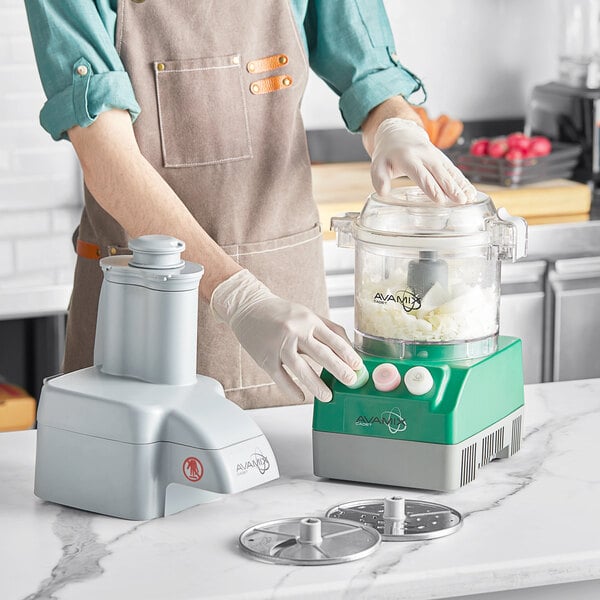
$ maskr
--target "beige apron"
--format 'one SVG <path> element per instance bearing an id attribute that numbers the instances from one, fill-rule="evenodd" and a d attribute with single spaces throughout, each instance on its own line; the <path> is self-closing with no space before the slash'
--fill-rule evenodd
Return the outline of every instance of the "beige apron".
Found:
<path id="1" fill-rule="evenodd" d="M 288 0 L 179 0 L 173 3 L 162 0 L 119 0 L 116 45 L 131 80 L 142 111 L 133 128 L 142 153 L 171 186 L 205 230 L 232 256 L 279 295 L 305 305 L 324 316 L 327 311 L 320 230 L 316 205 L 312 197 L 310 166 L 300 106 L 308 74 L 307 62 Z M 228 397 L 245 408 L 291 403 L 244 351 L 226 325 L 216 324 L 204 302 L 199 302 L 198 371 L 217 379 L 224 385 Z M 97 260 L 78 256 L 68 323 L 65 372 L 92 365 L 96 314 L 102 275 Z M 87 191 L 78 237 L 84 244 L 98 245 L 101 256 L 125 252 L 128 238 L 120 225 L 105 212 Z"/>

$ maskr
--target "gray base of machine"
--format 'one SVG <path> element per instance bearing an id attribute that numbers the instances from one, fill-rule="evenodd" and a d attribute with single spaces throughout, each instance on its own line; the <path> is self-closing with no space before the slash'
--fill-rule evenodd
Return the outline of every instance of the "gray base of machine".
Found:
<path id="1" fill-rule="evenodd" d="M 89 436 L 45 426 L 40 426 L 37 433 L 38 439 L 34 494 L 44 500 L 88 511 L 131 520 L 145 520 L 170 515 L 191 507 L 219 499 L 226 493 L 234 493 L 278 477 L 276 463 L 264 436 L 259 436 L 219 450 L 205 450 L 168 442 L 159 442 L 148 444 L 131 444 Z M 244 460 L 260 446 L 273 464 L 265 474 L 259 474 L 255 468 L 240 478 L 234 474 L 228 479 L 228 467 Z M 206 472 L 197 483 L 187 482 L 181 469 L 182 464 L 188 456 L 193 456 L 206 467 Z"/>
<path id="2" fill-rule="evenodd" d="M 119 377 L 101 372 L 100 367 L 90 367 L 46 380 L 39 402 L 34 493 L 41 499 L 101 514 L 134 520 L 144 520 L 163 516 L 218 498 L 220 494 L 236 493 L 267 482 L 278 477 L 276 460 L 269 443 L 249 414 L 225 398 L 221 383 L 198 374 L 192 385 L 158 385 L 130 377 Z"/>
<path id="3" fill-rule="evenodd" d="M 442 491 L 455 490 L 474 480 L 480 468 L 497 459 L 510 457 L 520 449 L 522 437 L 523 406 L 500 421 L 458 444 L 450 445 L 316 431 L 313 430 L 313 458 L 315 475 L 327 478 L 413 488 Z"/>

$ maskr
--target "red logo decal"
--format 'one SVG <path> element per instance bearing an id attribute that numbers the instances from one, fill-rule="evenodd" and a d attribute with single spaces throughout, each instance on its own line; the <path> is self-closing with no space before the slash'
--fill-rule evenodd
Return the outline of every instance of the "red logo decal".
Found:
<path id="1" fill-rule="evenodd" d="M 187 457 L 183 463 L 182 469 L 185 477 L 190 481 L 195 482 L 199 481 L 202 477 L 204 473 L 204 469 L 202 463 L 197 458 L 193 457 Z"/>

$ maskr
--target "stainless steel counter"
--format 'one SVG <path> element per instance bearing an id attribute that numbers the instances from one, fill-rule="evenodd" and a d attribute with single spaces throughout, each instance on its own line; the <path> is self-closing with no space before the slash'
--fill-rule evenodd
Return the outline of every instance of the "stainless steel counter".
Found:
<path id="1" fill-rule="evenodd" d="M 600 256 L 600 210 L 595 210 L 588 221 L 569 223 L 561 223 L 546 225 L 529 226 L 528 260 L 553 260 L 565 258 L 588 256 Z"/>
<path id="2" fill-rule="evenodd" d="M 72 284 L 61 284 L 38 286 L 28 286 L 24 285 L 19 287 L 0 289 L 0 320 L 18 319 L 63 314 L 67 312 L 68 305 L 72 288 Z"/>
<path id="3" fill-rule="evenodd" d="M 33 396 L 37 398 L 44 378 L 60 371 L 64 346 L 66 315 L 72 287 L 70 283 L 59 282 L 42 285 L 17 285 L 12 281 L 8 287 L 0 287 L 0 339 L 4 342 L 0 347 L 0 379 L 5 379 L 24 388 Z"/>

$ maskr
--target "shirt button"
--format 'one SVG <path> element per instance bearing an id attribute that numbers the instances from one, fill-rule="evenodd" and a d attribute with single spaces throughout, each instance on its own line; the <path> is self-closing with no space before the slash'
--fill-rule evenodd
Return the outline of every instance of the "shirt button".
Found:
<path id="1" fill-rule="evenodd" d="M 258 94 L 260 91 L 260 87 L 258 84 L 254 84 L 251 86 L 251 90 L 254 94 Z"/>
<path id="2" fill-rule="evenodd" d="M 158 71 L 164 71 L 165 69 L 165 65 L 162 63 L 158 63 L 156 68 L 157 68 Z"/>
<path id="3" fill-rule="evenodd" d="M 287 87 L 289 87 L 292 83 L 292 82 L 291 78 L 287 77 L 285 77 L 282 81 L 283 85 Z"/>
<path id="4" fill-rule="evenodd" d="M 280 55 L 278 59 L 278 62 L 282 65 L 284 65 L 288 63 L 288 57 L 284 55 Z"/>
<path id="5" fill-rule="evenodd" d="M 253 62 L 249 62 L 247 65 L 247 68 L 248 72 L 252 73 L 255 71 L 256 67 L 254 63 Z"/>
<path id="6" fill-rule="evenodd" d="M 232 56 L 231 62 L 232 64 L 237 65 L 240 63 L 240 59 L 239 56 L 234 56 L 233 58 Z"/>
<path id="7" fill-rule="evenodd" d="M 88 71 L 88 69 L 85 65 L 81 65 L 77 67 L 76 71 L 78 75 L 83 76 L 87 75 Z"/>

